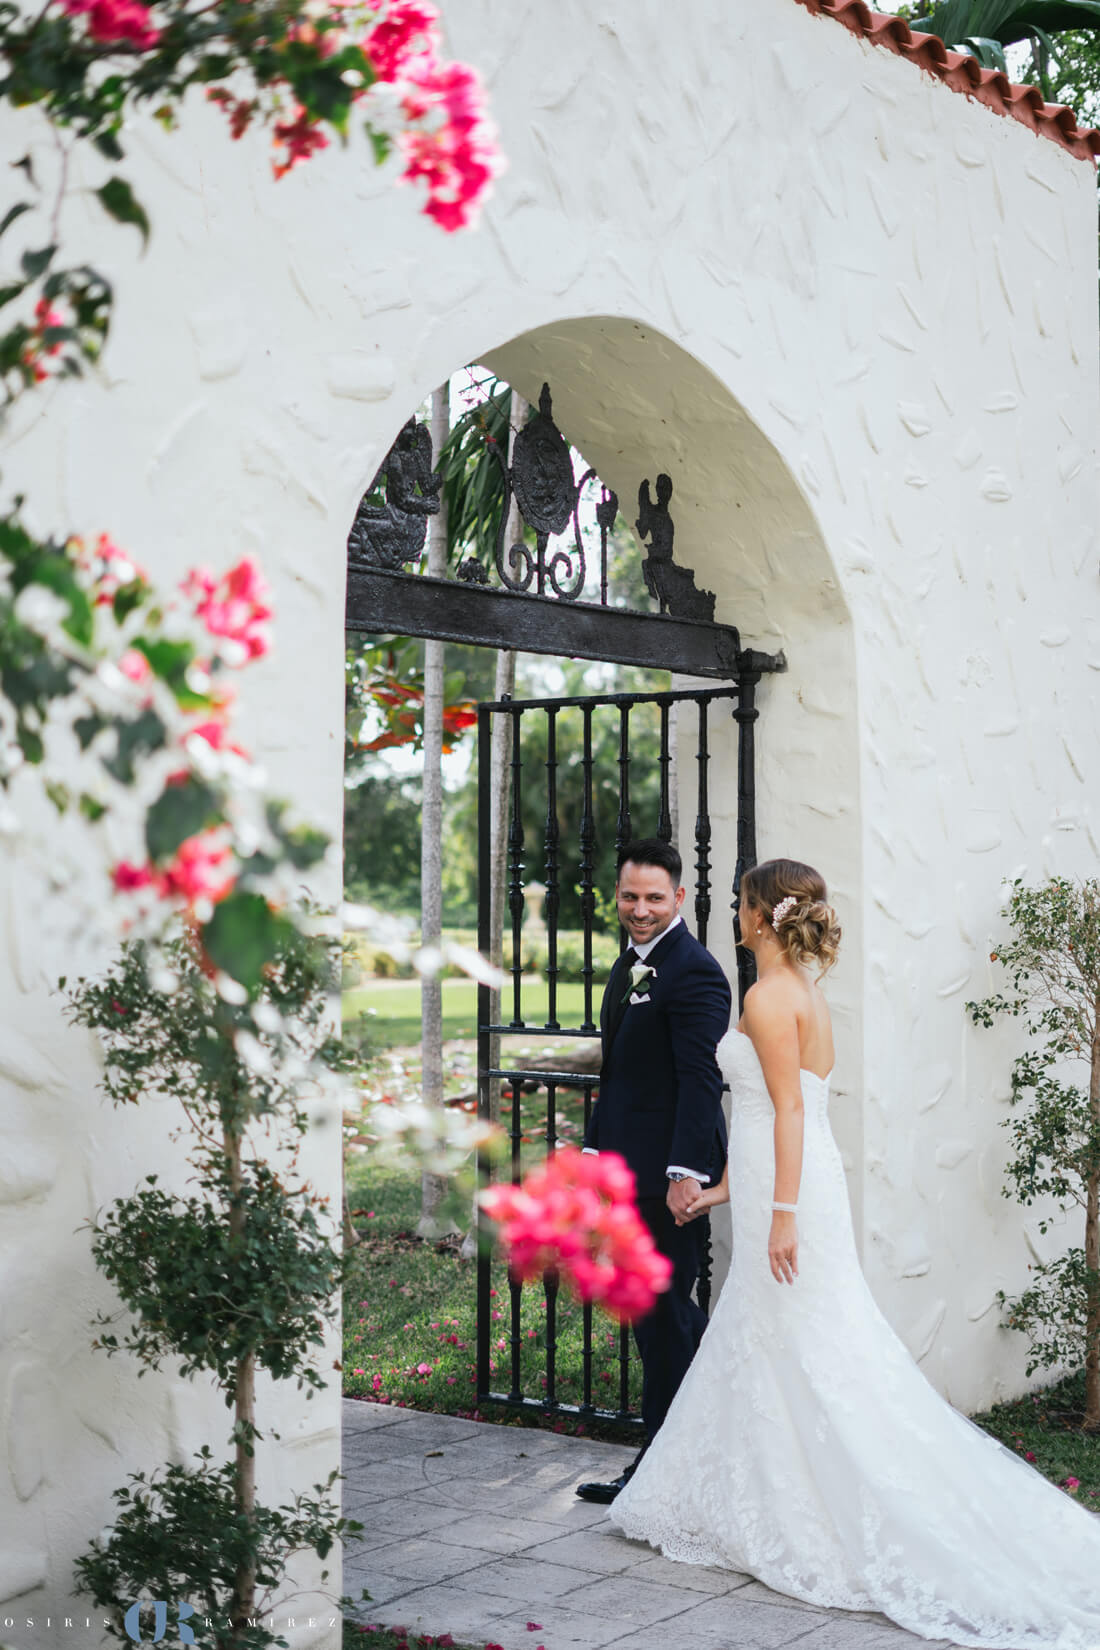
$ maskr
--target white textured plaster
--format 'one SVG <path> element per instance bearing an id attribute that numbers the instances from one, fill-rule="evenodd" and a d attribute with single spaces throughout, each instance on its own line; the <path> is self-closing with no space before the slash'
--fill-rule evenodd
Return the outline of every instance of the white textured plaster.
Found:
<path id="1" fill-rule="evenodd" d="M 359 496 L 401 425 L 436 383 L 469 360 L 493 359 L 530 398 L 548 375 L 562 427 L 620 491 L 628 516 L 642 475 L 672 474 L 678 550 L 748 643 L 787 654 L 791 669 L 759 687 L 759 848 L 820 863 L 846 930 L 842 960 L 829 982 L 839 1041 L 834 1111 L 871 1288 L 933 1381 L 964 1407 L 1023 1389 L 1023 1349 L 990 1308 L 996 1288 L 1019 1289 L 1032 1254 L 1057 1252 L 1000 1193 L 1012 1032 L 970 1028 L 963 1003 L 990 990 L 1001 877 L 1096 868 L 1097 584 L 1095 201 L 1091 168 L 788 0 L 704 0 L 667 27 L 667 6 L 450 0 L 451 46 L 486 74 L 510 167 L 477 234 L 444 240 L 355 140 L 275 185 L 262 137 L 228 143 L 219 114 L 194 98 L 178 135 L 136 125 L 127 142 L 156 227 L 146 256 L 83 195 L 68 210 L 66 244 L 117 282 L 120 311 L 101 374 L 16 412 L 4 470 L 44 529 L 108 530 L 160 578 L 258 550 L 276 587 L 278 647 L 244 685 L 245 735 L 277 786 L 337 830 L 341 803 L 343 544 Z M 49 1369 L 59 1385 L 46 1419 L 25 1405 L 27 1436 L 5 1494 L 0 1594 L 61 1613 L 71 1597 L 71 1560 L 106 1523 L 124 1475 L 226 1440 L 227 1413 L 214 1391 L 90 1352 L 92 1313 L 112 1305 L 77 1222 L 151 1171 L 182 1188 L 185 1171 L 163 1103 L 114 1113 L 97 1098 L 90 1040 L 63 1024 L 49 985 L 73 961 L 35 883 L 22 871 L 9 878 L 0 966 L 4 1131 L 26 1140 L 17 1165 L 31 1196 L 0 1209 L 0 1393 L 26 1365 Z M 266 1493 L 307 1487 L 337 1464 L 338 1387 L 315 1398 L 265 1385 L 258 1469 Z M 734 857 L 734 741 L 729 727 L 712 739 L 714 947 L 732 967 L 724 895 Z M 339 1135 L 320 1127 L 305 1141 L 303 1170 L 339 1206 Z M 292 1583 L 316 1599 L 320 1565 L 302 1564 Z M 38 129 L 28 112 L 10 133 L 24 147 Z M 682 813 L 689 820 L 695 780 L 684 763 Z M 331 1635 L 297 1628 L 295 1647 Z"/>

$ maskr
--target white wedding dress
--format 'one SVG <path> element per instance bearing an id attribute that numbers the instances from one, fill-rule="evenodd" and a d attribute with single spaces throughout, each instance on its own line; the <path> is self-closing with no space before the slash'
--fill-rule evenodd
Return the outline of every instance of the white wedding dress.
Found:
<path id="1" fill-rule="evenodd" d="M 1100 1521 L 960 1414 L 935 1392 L 880 1313 L 863 1277 L 855 1247 L 844 1172 L 827 1117 L 829 1081 L 803 1071 L 804 1155 L 798 1206 L 799 1273 L 792 1286 L 775 1282 L 766 1259 L 774 1176 L 773 1108 L 754 1047 L 747 1036 L 732 1029 L 718 1046 L 718 1059 L 734 1096 L 729 1150 L 733 1249 L 731 1270 L 695 1359 L 657 1436 L 609 1515 L 627 1536 L 645 1540 L 672 1559 L 748 1572 L 776 1590 L 816 1605 L 883 1612 L 916 1634 L 994 1650 L 1100 1650 Z"/>

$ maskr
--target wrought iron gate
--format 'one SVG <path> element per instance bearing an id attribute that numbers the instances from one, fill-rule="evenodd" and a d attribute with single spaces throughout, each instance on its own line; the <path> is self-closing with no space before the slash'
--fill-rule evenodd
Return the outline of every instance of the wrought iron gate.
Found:
<path id="1" fill-rule="evenodd" d="M 480 1116 L 489 1118 L 494 1084 L 510 1095 L 510 1174 L 514 1182 L 531 1166 L 532 1149 L 550 1154 L 579 1128 L 562 1096 L 581 1092 L 585 1126 L 599 1085 L 598 1062 L 589 1070 L 548 1069 L 508 1057 L 501 1051 L 510 1042 L 535 1035 L 599 1040 L 599 1004 L 604 982 L 592 959 L 596 907 L 593 728 L 596 717 L 618 719 L 616 852 L 634 836 L 673 838 L 672 714 L 695 719 L 698 780 L 694 829 L 677 833 L 685 864 L 694 857 L 694 876 L 687 878 L 697 936 L 705 945 L 712 917 L 709 740 L 715 717 L 731 712 L 738 725 L 738 818 L 734 900 L 743 869 L 755 863 L 754 737 L 756 671 L 746 670 L 732 686 L 706 690 L 540 699 L 481 704 L 478 715 L 479 833 L 479 951 L 491 952 L 490 877 L 491 873 L 492 719 L 507 717 L 510 776 L 506 926 L 511 935 L 509 978 L 499 997 L 483 984 L 478 993 L 478 1091 Z M 477 1403 L 613 1420 L 631 1429 L 642 1425 L 631 1392 L 633 1362 L 629 1330 L 599 1330 L 591 1307 L 562 1302 L 553 1276 L 525 1290 L 483 1246 L 478 1272 Z M 580 786 L 576 854 L 583 945 L 579 1024 L 564 1023 L 559 1012 L 559 928 L 562 846 L 559 813 L 563 785 Z M 529 1018 L 533 993 L 523 974 L 523 924 L 531 864 L 540 868 L 546 896 L 546 1018 Z M 654 817 L 640 817 L 631 800 L 631 712 L 643 705 L 657 706 L 659 794 Z M 524 775 L 521 732 L 524 717 L 545 719 L 545 780 Z M 558 718 L 572 710 L 581 717 L 580 771 L 559 772 Z M 542 840 L 529 855 L 523 820 L 525 791 L 537 782 L 546 801 Z M 581 1333 L 581 1374 L 578 1391 L 557 1365 L 564 1314 L 571 1338 Z M 710 1235 L 697 1293 L 703 1310 L 710 1308 Z M 739 999 L 751 981 L 751 955 L 739 951 Z M 478 1167 L 484 1183 L 492 1170 L 484 1153 Z"/>

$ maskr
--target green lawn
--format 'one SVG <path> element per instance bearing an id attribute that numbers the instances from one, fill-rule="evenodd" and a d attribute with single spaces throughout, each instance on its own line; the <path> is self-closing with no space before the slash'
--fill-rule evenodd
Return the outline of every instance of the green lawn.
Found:
<path id="1" fill-rule="evenodd" d="M 378 1048 L 417 1045 L 421 1034 L 419 980 L 374 980 L 343 993 L 342 1008 L 344 1022 L 368 1015 L 371 1043 Z M 469 979 L 449 979 L 442 981 L 444 1040 L 476 1037 L 477 985 Z M 584 990 L 581 984 L 559 984 L 557 992 L 557 1018 L 562 1025 L 578 1026 L 584 1013 Z M 542 1028 L 548 1012 L 548 996 L 545 981 L 523 985 L 523 1013 L 528 1024 Z M 511 991 L 505 993 L 504 1020 L 511 1020 Z M 594 989 L 594 1016 L 598 1016 L 600 989 Z"/>
<path id="2" fill-rule="evenodd" d="M 371 1166 L 365 1156 L 348 1161 L 348 1202 L 363 1240 L 353 1253 L 344 1294 L 343 1389 L 347 1397 L 369 1397 L 438 1413 L 476 1414 L 476 1262 L 462 1259 L 452 1246 L 421 1242 L 413 1234 L 419 1211 L 419 1176 L 408 1171 Z M 558 1398 L 565 1403 L 581 1402 L 582 1309 L 562 1291 L 557 1300 L 557 1354 Z M 521 1326 L 524 1392 L 535 1397 L 546 1387 L 546 1300 L 541 1286 L 524 1288 Z M 619 1327 L 598 1312 L 594 1319 L 594 1401 L 603 1408 L 617 1406 Z M 506 1390 L 509 1384 L 509 1296 L 505 1267 L 495 1261 L 492 1282 L 494 1387 Z M 550 1420 L 559 1431 L 595 1433 L 597 1424 Z M 469 1207 L 469 1184 L 455 1193 L 456 1216 L 465 1223 Z M 632 1356 L 632 1406 L 640 1404 L 640 1366 Z M 506 1420 L 509 1414 L 495 1408 L 483 1418 Z M 531 1154 L 540 1156 L 544 1147 L 532 1141 Z"/>

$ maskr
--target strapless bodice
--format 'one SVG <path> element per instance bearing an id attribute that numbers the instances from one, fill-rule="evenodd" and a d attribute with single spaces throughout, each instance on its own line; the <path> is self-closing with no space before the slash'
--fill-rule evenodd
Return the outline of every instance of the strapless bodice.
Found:
<path id="1" fill-rule="evenodd" d="M 731 1027 L 717 1046 L 716 1057 L 723 1075 L 731 1090 L 733 1117 L 757 1117 L 771 1121 L 774 1117 L 774 1109 L 757 1053 L 748 1035 Z M 832 1072 L 824 1078 L 804 1068 L 799 1074 L 806 1117 L 826 1118 Z"/>

